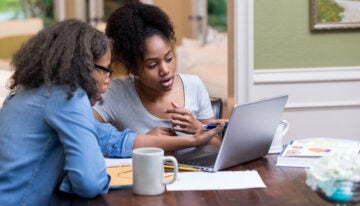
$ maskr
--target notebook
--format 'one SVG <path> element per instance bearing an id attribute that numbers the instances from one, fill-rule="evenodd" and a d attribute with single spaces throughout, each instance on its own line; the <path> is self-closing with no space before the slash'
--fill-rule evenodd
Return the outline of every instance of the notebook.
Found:
<path id="1" fill-rule="evenodd" d="M 268 152 L 270 147 L 277 127 L 281 119 L 282 115 L 288 96 L 282 96 L 270 98 L 235 106 L 233 109 L 229 119 L 229 122 L 220 147 L 209 145 L 199 148 L 189 148 L 177 151 L 175 155 L 180 165 L 188 165 L 202 169 L 204 171 L 215 172 L 253 160 L 265 156 Z M 210 163 L 204 160 L 210 160 Z"/>

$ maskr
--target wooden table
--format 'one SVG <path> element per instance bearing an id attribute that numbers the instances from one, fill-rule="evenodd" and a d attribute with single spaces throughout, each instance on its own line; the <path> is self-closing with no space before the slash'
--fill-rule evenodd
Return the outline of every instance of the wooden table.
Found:
<path id="1" fill-rule="evenodd" d="M 260 189 L 221 190 L 197 191 L 169 191 L 157 196 L 138 196 L 133 194 L 131 189 L 117 190 L 111 190 L 108 194 L 89 200 L 82 200 L 88 203 L 83 205 L 99 206 L 132 205 L 160 206 L 162 205 L 171 206 L 214 206 L 223 205 L 227 206 L 236 205 L 320 205 L 331 205 L 322 199 L 305 184 L 305 168 L 283 167 L 276 167 L 276 155 L 267 155 L 266 157 L 238 166 L 234 167 L 228 170 L 257 170 L 268 188 Z"/>

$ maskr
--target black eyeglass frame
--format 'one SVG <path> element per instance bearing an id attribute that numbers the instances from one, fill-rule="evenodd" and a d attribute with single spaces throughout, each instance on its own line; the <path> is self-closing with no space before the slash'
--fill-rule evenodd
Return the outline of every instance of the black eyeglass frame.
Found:
<path id="1" fill-rule="evenodd" d="M 107 73 L 109 75 L 106 75 L 110 78 L 112 76 L 113 70 L 107 68 L 99 65 L 98 64 L 94 64 L 95 68 L 99 69 Z"/>

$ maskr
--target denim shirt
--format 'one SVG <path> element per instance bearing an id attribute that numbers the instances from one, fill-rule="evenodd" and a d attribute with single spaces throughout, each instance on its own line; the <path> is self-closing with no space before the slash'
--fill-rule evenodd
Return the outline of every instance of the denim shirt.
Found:
<path id="1" fill-rule="evenodd" d="M 100 123 L 94 119 L 92 109 L 86 93 L 81 89 L 77 89 L 71 99 L 67 99 L 66 93 L 59 87 L 53 87 L 51 91 L 43 86 L 36 89 L 26 90 L 20 87 L 17 90 L 15 95 L 8 96 L 0 110 L 0 205 L 48 205 L 54 191 L 58 190 L 79 195 L 88 198 L 108 192 L 110 178 L 107 174 L 103 157 L 104 152 L 110 157 L 130 157 L 136 134 L 128 130 L 120 132 L 110 125 Z"/>

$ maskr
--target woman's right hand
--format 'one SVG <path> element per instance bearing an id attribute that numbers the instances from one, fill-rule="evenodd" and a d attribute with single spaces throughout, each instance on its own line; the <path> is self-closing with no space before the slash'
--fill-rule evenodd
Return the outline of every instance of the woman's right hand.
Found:
<path id="1" fill-rule="evenodd" d="M 217 122 L 219 125 L 213 129 L 207 131 L 203 130 L 199 130 L 198 132 L 193 135 L 194 141 L 194 145 L 192 146 L 198 147 L 206 145 L 212 138 L 222 131 L 225 125 L 225 121 L 219 121 Z"/>

